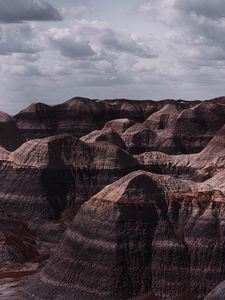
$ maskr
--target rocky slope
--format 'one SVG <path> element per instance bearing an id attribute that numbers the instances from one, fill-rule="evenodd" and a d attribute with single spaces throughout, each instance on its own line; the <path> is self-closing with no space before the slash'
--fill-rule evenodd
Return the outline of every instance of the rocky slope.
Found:
<path id="1" fill-rule="evenodd" d="M 225 291 L 225 281 L 224 281 L 221 283 L 212 290 L 204 299 L 205 300 L 222 300 L 224 299 Z"/>
<path id="2" fill-rule="evenodd" d="M 14 117 L 18 126 L 21 130 L 26 138 L 29 139 L 44 137 L 56 134 L 72 134 L 78 137 L 84 136 L 94 130 L 102 129 L 105 123 L 117 119 L 128 119 L 134 122 L 144 122 L 149 115 L 170 103 L 174 103 L 174 100 L 167 100 L 155 102 L 150 100 L 142 101 L 132 101 L 124 99 L 110 100 L 93 100 L 85 98 L 76 97 L 59 105 L 51 106 L 41 103 L 35 103 L 23 110 Z M 186 107 L 190 107 L 199 102 L 186 102 Z"/>
<path id="3" fill-rule="evenodd" d="M 181 272 L 177 276 L 176 280 L 180 280 L 179 288 L 172 278 L 168 279 L 171 285 L 175 284 L 178 292 L 183 290 L 186 284 L 185 277 L 186 272 L 184 259 L 185 245 L 179 242 L 167 216 L 167 204 L 164 192 L 169 192 L 171 186 L 176 186 L 174 192 L 190 192 L 192 188 L 187 186 L 184 182 L 165 176 L 161 178 L 150 173 L 139 171 L 126 176 L 105 188 L 83 205 L 67 231 L 56 253 L 43 270 L 25 292 L 26 300 L 35 297 L 43 299 L 58 299 L 62 296 L 66 299 L 126 299 L 146 293 L 154 287 L 156 292 L 164 294 L 165 287 L 158 288 L 158 283 L 163 282 L 163 278 L 166 274 L 158 275 L 157 260 L 166 239 L 168 243 L 165 247 L 174 248 L 173 258 L 175 263 L 181 268 Z M 60 253 L 64 253 L 63 258 Z"/>
<path id="4" fill-rule="evenodd" d="M 92 100 L 85 98 L 74 98 L 60 105 L 50 106 L 41 103 L 33 104 L 18 114 L 14 118 L 2 113 L 0 122 L 0 159 L 0 300 L 19 300 L 40 299 L 44 300 L 143 299 L 222 299 L 225 276 L 225 180 L 225 97 L 200 102 L 166 100 L 157 102 L 149 101 L 130 101 L 125 99 L 109 100 Z M 26 137 L 26 143 L 20 133 Z"/>
<path id="5" fill-rule="evenodd" d="M 15 121 L 12 117 L 5 113 L 1 112 L 0 113 L 0 148 L 1 146 L 3 147 L 7 150 L 12 151 L 17 149 L 24 141 L 24 140 L 20 131 L 19 130 Z"/>
<path id="6" fill-rule="evenodd" d="M 97 143 L 87 144 L 70 135 L 61 135 L 47 138 L 29 141 L 25 143 L 15 151 L 1 157 L 0 166 L 0 212 L 17 218 L 27 222 L 57 221 L 63 214 L 74 215 L 82 204 L 91 196 L 107 184 L 138 168 L 138 164 L 137 160 L 124 150 L 116 146 L 105 143 Z"/>

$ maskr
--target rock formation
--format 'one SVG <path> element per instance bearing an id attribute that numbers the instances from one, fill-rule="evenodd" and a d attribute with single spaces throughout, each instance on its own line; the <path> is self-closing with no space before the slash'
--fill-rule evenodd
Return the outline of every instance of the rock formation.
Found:
<path id="1" fill-rule="evenodd" d="M 33 104 L 14 117 L 0 113 L 0 300 L 48 300 L 137 299 L 184 300 L 223 299 L 225 274 L 225 107 L 225 97 L 204 101 L 167 100 L 155 102 L 150 100 L 134 101 L 124 99 L 108 100 L 92 100 L 85 98 L 74 98 L 62 104 L 50 106 L 42 103 Z"/>
<path id="2" fill-rule="evenodd" d="M 221 283 L 212 290 L 204 299 L 205 300 L 222 300 L 224 299 L 225 291 L 225 281 L 224 281 Z"/>
<path id="3" fill-rule="evenodd" d="M 103 141 L 116 145 L 121 148 L 126 149 L 126 146 L 119 134 L 117 132 L 110 128 L 104 128 L 101 130 L 96 130 L 92 132 L 87 135 L 82 137 L 81 140 L 87 143 L 101 142 Z"/>
<path id="4" fill-rule="evenodd" d="M 66 299 L 128 299 L 135 296 L 139 296 L 151 290 L 153 285 L 156 292 L 166 294 L 165 290 L 169 283 L 176 286 L 176 293 L 182 292 L 187 281 L 187 256 L 185 260 L 186 246 L 179 242 L 167 216 L 167 205 L 165 196 L 169 191 L 171 186 L 176 186 L 175 192 L 186 192 L 191 191 L 191 187 L 187 187 L 184 182 L 165 176 L 158 179 L 158 175 L 139 171 L 128 175 L 106 187 L 84 204 L 74 219 L 72 224 L 66 232 L 64 238 L 55 254 L 37 278 L 24 292 L 26 299 L 32 299 L 32 296 L 43 299 L 58 299 L 62 296 Z M 162 245 L 171 252 L 170 256 L 165 258 L 165 267 L 173 269 L 173 265 L 167 266 L 172 255 L 175 265 L 182 270 L 176 277 L 166 278 L 166 273 L 157 275 L 159 271 L 157 262 L 162 250 Z M 163 282 L 162 278 L 167 281 L 164 288 L 158 286 Z"/>
<path id="5" fill-rule="evenodd" d="M 131 120 L 125 118 L 123 119 L 117 119 L 110 121 L 105 124 L 104 128 L 110 128 L 115 131 L 119 134 L 120 134 L 120 135 L 130 127 L 136 124 L 135 123 L 135 122 Z"/>
<path id="6" fill-rule="evenodd" d="M 174 103 L 174 100 L 166 100 L 157 102 L 149 100 L 143 101 L 134 101 L 123 99 L 99 101 L 101 100 L 92 100 L 85 98 L 76 97 L 62 104 L 51 106 L 41 103 L 35 103 L 23 110 L 15 116 L 16 123 L 27 139 L 31 139 L 49 136 L 56 134 L 72 134 L 78 137 L 86 135 L 92 131 L 102 129 L 105 123 L 116 119 L 128 119 L 134 122 L 144 122 L 149 115 L 170 103 Z M 199 102 L 186 102 L 188 107 L 190 107 Z"/>
<path id="7" fill-rule="evenodd" d="M 0 211 L 5 214 L 13 216 L 28 222 L 53 220 L 57 220 L 61 217 L 63 213 L 75 214 L 81 204 L 107 184 L 112 182 L 122 176 L 133 170 L 137 169 L 138 163 L 135 158 L 119 147 L 105 143 L 87 144 L 72 136 L 66 135 L 61 135 L 47 138 L 29 141 L 0 161 Z"/>
<path id="8" fill-rule="evenodd" d="M 24 141 L 24 140 L 21 133 L 18 128 L 14 119 L 6 113 L 0 112 L 0 148 L 1 146 L 4 147 L 6 150 L 11 151 L 16 150 Z"/>

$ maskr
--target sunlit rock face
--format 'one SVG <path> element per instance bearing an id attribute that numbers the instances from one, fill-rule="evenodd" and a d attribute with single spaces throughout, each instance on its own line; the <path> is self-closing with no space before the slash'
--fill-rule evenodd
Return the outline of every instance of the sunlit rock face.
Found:
<path id="1" fill-rule="evenodd" d="M 150 299 L 189 299 L 223 299 L 225 274 L 225 100 L 221 98 L 204 101 L 132 101 L 124 99 L 108 100 L 92 100 L 85 98 L 74 98 L 62 104 L 51 106 L 39 103 L 33 104 L 14 117 L 1 113 L 0 118 L 0 300 L 58 299 L 101 300 Z"/>

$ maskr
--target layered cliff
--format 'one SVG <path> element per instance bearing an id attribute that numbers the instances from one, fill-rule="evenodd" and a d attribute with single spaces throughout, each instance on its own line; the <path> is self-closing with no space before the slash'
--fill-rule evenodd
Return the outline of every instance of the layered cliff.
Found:
<path id="1" fill-rule="evenodd" d="M 197 184 L 191 181 L 176 179 L 170 176 L 158 175 L 142 171 L 137 171 L 126 176 L 106 187 L 83 205 L 66 232 L 55 255 L 51 258 L 46 266 L 23 292 L 22 299 L 86 299 L 128 299 L 138 297 L 150 293 L 163 299 L 171 299 L 185 294 L 201 299 L 225 276 L 225 266 L 223 261 L 224 233 L 222 226 L 224 218 L 225 198 L 221 192 L 211 190 L 210 186 L 203 184 Z"/>
<path id="2" fill-rule="evenodd" d="M 132 101 L 124 99 L 110 100 L 92 100 L 85 98 L 74 98 L 62 104 L 51 106 L 39 103 L 31 105 L 13 118 L 5 114 L 0 115 L 0 152 L 0 300 L 22 300 L 39 299 L 43 300 L 140 299 L 197 299 L 202 300 L 210 292 L 206 299 L 220 299 L 223 292 L 223 283 L 213 290 L 217 285 L 225 280 L 225 261 L 224 257 L 225 237 L 225 110 L 224 97 L 200 102 L 166 100 L 157 102 L 151 101 Z M 21 131 L 28 141 L 24 142 Z"/>
<path id="3" fill-rule="evenodd" d="M 2 213 L 16 217 L 24 221 L 57 220 L 65 213 L 73 215 L 86 200 L 107 184 L 112 182 L 131 171 L 137 169 L 138 163 L 135 158 L 119 147 L 105 143 L 97 143 L 87 144 L 72 136 L 66 135 L 62 135 L 43 139 L 29 141 L 25 143 L 18 149 L 7 156 L 1 157 L 0 188 L 0 210 Z"/>
<path id="4" fill-rule="evenodd" d="M 128 119 L 134 122 L 143 122 L 154 112 L 162 108 L 169 103 L 174 103 L 174 100 L 167 100 L 155 102 L 150 100 L 142 101 L 133 101 L 124 99 L 108 100 L 93 100 L 86 98 L 76 97 L 62 104 L 51 106 L 46 105 L 42 103 L 35 103 L 23 110 L 14 117 L 18 126 L 21 130 L 26 138 L 29 139 L 44 137 L 56 134 L 72 134 L 78 137 L 86 135 L 92 131 L 101 129 L 108 122 L 117 119 Z M 199 102 L 186 102 L 187 106 L 191 107 Z"/>
<path id="5" fill-rule="evenodd" d="M 192 188 L 182 181 L 176 181 L 171 177 L 155 175 L 140 171 L 128 175 L 106 187 L 83 205 L 67 231 L 56 253 L 34 281 L 24 292 L 26 299 L 38 298 L 47 299 L 126 299 L 142 295 L 153 289 L 155 293 L 166 295 L 174 295 L 174 283 L 176 287 L 176 293 L 182 292 L 188 280 L 187 275 L 188 255 L 185 259 L 186 246 L 179 241 L 167 215 L 167 195 L 171 197 L 170 187 L 174 187 L 174 192 L 190 192 Z M 161 254 L 164 246 L 165 255 L 164 268 L 168 268 L 165 274 L 159 273 L 158 258 Z M 175 277 L 166 275 L 176 267 L 179 272 Z M 170 258 L 174 259 L 174 264 L 168 265 Z M 167 257 L 166 250 L 172 252 Z M 166 280 L 165 287 L 161 285 Z M 168 290 L 168 283 L 172 288 Z"/>

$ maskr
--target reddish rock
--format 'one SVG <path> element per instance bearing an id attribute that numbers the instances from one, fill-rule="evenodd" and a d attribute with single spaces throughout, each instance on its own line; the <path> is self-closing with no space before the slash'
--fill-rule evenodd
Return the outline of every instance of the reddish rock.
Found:
<path id="1" fill-rule="evenodd" d="M 119 134 L 120 134 L 120 135 L 130 127 L 134 125 L 136 125 L 134 124 L 136 123 L 131 120 L 124 118 L 126 119 L 117 119 L 110 121 L 105 124 L 104 128 L 110 128 L 115 131 Z"/>
<path id="2" fill-rule="evenodd" d="M 213 290 L 225 277 L 224 249 L 225 245 L 225 128 L 225 98 L 218 98 L 203 102 L 192 102 L 167 100 L 163 101 L 130 101 L 125 99 L 107 100 L 92 100 L 84 98 L 74 98 L 60 105 L 50 106 L 38 103 L 30 106 L 15 117 L 20 128 L 29 140 L 12 150 L 0 145 L 0 287 L 0 300 L 55 299 L 59 300 L 124 299 L 203 299 L 211 291 L 207 299 L 221 299 L 224 284 Z M 37 263 L 35 276 L 28 274 L 29 281 L 20 281 L 8 289 L 8 295 L 1 290 L 8 288 L 1 280 L 3 269 L 12 270 L 17 265 L 20 270 L 27 270 L 27 264 L 33 267 L 44 253 L 45 259 Z"/>
<path id="3" fill-rule="evenodd" d="M 124 149 L 126 149 L 126 146 L 119 134 L 117 132 L 110 128 L 104 128 L 101 130 L 96 130 L 81 138 L 82 141 L 88 143 L 100 142 L 104 141 L 115 145 Z"/>
<path id="4" fill-rule="evenodd" d="M 87 144 L 72 136 L 66 135 L 62 135 L 43 139 L 29 141 L 25 143 L 18 149 L 0 161 L 0 211 L 5 214 L 13 216 L 28 222 L 37 222 L 51 220 L 58 220 L 65 212 L 73 216 L 82 204 L 103 187 L 131 171 L 137 169 L 138 165 L 138 161 L 128 153 L 119 147 L 102 142 L 98 143 Z"/>

